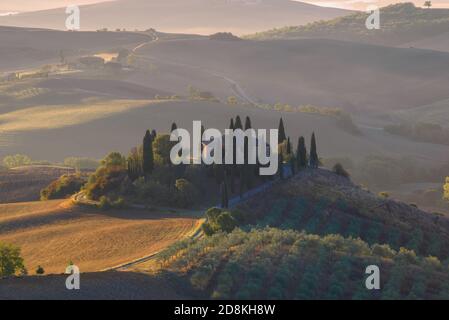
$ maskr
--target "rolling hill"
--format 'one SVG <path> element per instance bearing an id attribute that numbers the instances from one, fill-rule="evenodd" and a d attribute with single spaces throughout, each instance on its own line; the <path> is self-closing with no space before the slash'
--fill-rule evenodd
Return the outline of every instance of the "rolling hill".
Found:
<path id="1" fill-rule="evenodd" d="M 372 112 L 390 111 L 394 109 L 405 109 L 425 105 L 448 98 L 447 88 L 449 81 L 447 69 L 449 64 L 449 53 L 417 49 L 390 47 L 336 40 L 320 39 L 273 40 L 261 41 L 222 41 L 202 39 L 189 39 L 173 41 L 159 41 L 151 43 L 138 50 L 138 54 L 157 64 L 167 65 L 171 64 L 175 69 L 190 70 L 190 74 L 202 76 L 207 74 L 212 78 L 229 78 L 238 84 L 257 102 L 274 104 L 278 102 L 287 103 L 295 106 L 308 104 L 329 107 L 338 107 L 349 111 Z M 192 82 L 197 77 L 190 76 Z M 212 91 L 210 87 L 203 88 Z"/>
<path id="2" fill-rule="evenodd" d="M 337 126 L 333 118 L 312 114 L 281 112 L 241 106 L 231 106 L 221 103 L 201 101 L 156 101 L 150 102 L 137 100 L 133 104 L 126 100 L 113 102 L 109 101 L 93 104 L 65 106 L 64 117 L 55 117 L 50 128 L 45 127 L 44 122 L 29 121 L 26 116 L 34 110 L 23 109 L 19 118 L 12 117 L 0 126 L 0 128 L 13 128 L 3 136 L 4 143 L 0 151 L 0 156 L 19 153 L 24 153 L 35 159 L 44 159 L 50 161 L 61 161 L 68 156 L 79 155 L 99 159 L 114 150 L 127 154 L 132 147 L 138 143 L 147 128 L 155 129 L 159 132 L 168 132 L 172 122 L 176 121 L 178 127 L 191 130 L 193 120 L 201 120 L 206 127 L 225 129 L 228 125 L 228 120 L 238 114 L 242 117 L 249 115 L 255 128 L 276 128 L 281 116 L 284 120 L 288 134 L 295 142 L 301 134 L 308 138 L 314 130 L 317 134 L 319 154 L 323 157 L 351 156 L 355 160 L 374 153 L 398 157 L 407 155 L 420 163 L 432 166 L 446 162 L 449 157 L 449 150 L 445 146 L 413 142 L 403 138 L 390 135 L 379 130 L 362 129 L 364 135 L 356 136 L 346 132 Z M 12 130 L 20 124 L 21 131 Z"/>
<path id="3" fill-rule="evenodd" d="M 182 238 L 191 234 L 198 227 L 199 221 L 194 215 L 186 213 L 150 210 L 125 209 L 103 212 L 93 208 L 73 205 L 70 200 L 54 200 L 42 202 L 27 202 L 0 205 L 0 242 L 13 244 L 19 246 L 29 273 L 34 274 L 38 264 L 42 266 L 48 274 L 59 274 L 64 272 L 70 260 L 80 267 L 81 272 L 91 272 L 109 268 L 138 259 L 156 252 Z"/>
<path id="4" fill-rule="evenodd" d="M 310 38 L 322 38 L 361 42 L 373 44 L 396 46 L 412 47 L 447 51 L 447 46 L 449 22 L 449 9 L 427 9 L 417 8 L 411 3 L 401 3 L 381 8 L 380 13 L 380 30 L 369 30 L 364 26 L 369 14 L 365 13 L 357 13 L 327 21 L 321 21 L 302 26 L 291 26 L 258 33 L 248 37 L 254 39 L 287 39 Z"/>
<path id="5" fill-rule="evenodd" d="M 0 21 L 0 71 L 7 72 L 11 72 L 28 68 L 40 66 L 44 64 L 60 60 L 60 53 L 62 49 L 65 56 L 80 55 L 91 53 L 98 50 L 107 50 L 116 48 L 133 47 L 150 39 L 148 35 L 135 33 L 126 32 L 116 33 L 112 32 L 108 33 L 88 32 L 71 32 L 41 29 L 4 27 Z"/>
<path id="6" fill-rule="evenodd" d="M 108 28 L 112 30 L 125 28 L 129 30 L 155 28 L 161 31 L 204 34 L 226 31 L 242 34 L 293 24 L 302 24 L 323 19 L 329 19 L 347 14 L 351 11 L 332 8 L 326 8 L 289 0 L 267 0 L 257 1 L 239 0 L 235 1 L 217 0 L 120 0 L 90 5 L 81 6 L 81 30 L 95 30 L 103 28 Z M 65 8 L 18 14 L 13 16 L 0 17 L 0 25 L 17 26 L 57 29 L 65 29 Z"/>

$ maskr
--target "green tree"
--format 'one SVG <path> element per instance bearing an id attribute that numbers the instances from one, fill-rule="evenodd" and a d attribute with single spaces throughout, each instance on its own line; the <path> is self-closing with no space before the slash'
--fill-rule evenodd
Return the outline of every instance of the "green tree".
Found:
<path id="1" fill-rule="evenodd" d="M 154 168 L 154 164 L 153 143 L 153 135 L 149 132 L 151 131 L 147 130 L 143 140 L 142 161 L 142 167 L 143 173 L 146 178 L 151 174 Z"/>
<path id="2" fill-rule="evenodd" d="M 225 178 L 221 185 L 221 207 L 224 208 L 228 208 L 229 204 L 228 189 L 227 185 L 226 178 Z"/>
<path id="3" fill-rule="evenodd" d="M 430 1 L 426 1 L 423 3 L 425 4 L 423 5 L 429 9 L 431 8 L 432 4 L 432 2 Z"/>
<path id="4" fill-rule="evenodd" d="M 137 148 L 133 148 L 130 153 L 128 157 L 127 162 L 128 175 L 131 181 L 136 181 L 139 177 L 143 176 L 143 162 L 142 158 L 143 148 L 141 153 Z"/>
<path id="5" fill-rule="evenodd" d="M 126 160 L 124 156 L 123 156 L 118 152 L 111 152 L 100 162 L 101 166 L 106 167 L 111 167 L 115 166 L 117 167 L 126 168 Z"/>
<path id="6" fill-rule="evenodd" d="M 234 128 L 237 129 L 243 129 L 242 121 L 241 120 L 240 116 L 237 116 L 235 121 L 235 125 Z"/>
<path id="7" fill-rule="evenodd" d="M 178 128 L 176 123 L 174 122 L 173 122 L 171 127 L 171 131 L 169 132 L 172 132 L 176 130 L 178 129 L 176 128 Z"/>
<path id="8" fill-rule="evenodd" d="M 449 201 L 449 177 L 446 177 L 446 181 L 444 187 L 443 186 L 444 191 L 444 195 L 443 196 L 444 200 L 445 200 Z"/>
<path id="9" fill-rule="evenodd" d="M 252 128 L 251 120 L 250 119 L 248 115 L 245 120 L 245 130 Z"/>
<path id="10" fill-rule="evenodd" d="M 304 137 L 300 137 L 298 140 L 297 152 L 297 156 L 296 157 L 298 169 L 301 169 L 307 167 L 307 151 Z"/>
<path id="11" fill-rule="evenodd" d="M 20 252 L 20 248 L 16 247 L 16 246 L 0 243 L 0 277 L 5 277 L 14 275 L 19 272 L 26 273 L 26 270 L 24 266 L 24 262 L 21 256 Z"/>
<path id="12" fill-rule="evenodd" d="M 13 168 L 23 166 L 30 165 L 32 162 L 31 158 L 25 155 L 21 154 L 17 154 L 15 155 L 11 155 L 4 157 L 3 162 L 4 166 L 8 168 Z"/>
<path id="13" fill-rule="evenodd" d="M 285 131 L 284 123 L 282 118 L 280 118 L 279 126 L 278 131 L 279 136 L 278 137 L 278 144 L 280 144 L 284 142 L 287 139 Z"/>
<path id="14" fill-rule="evenodd" d="M 234 120 L 235 119 L 231 118 L 230 123 L 229 129 L 232 130 L 234 130 L 235 129 Z"/>
<path id="15" fill-rule="evenodd" d="M 179 179 L 175 181 L 176 195 L 177 205 L 184 208 L 192 206 L 195 202 L 195 201 L 198 196 L 198 192 L 194 185 L 189 182 L 188 180 L 184 179 Z"/>
<path id="16" fill-rule="evenodd" d="M 157 136 L 152 145 L 153 146 L 153 150 L 154 160 L 162 165 L 171 165 L 170 153 L 173 146 L 174 146 L 174 142 L 170 141 L 170 136 L 166 134 L 160 134 L 162 135 L 157 135 Z"/>
<path id="17" fill-rule="evenodd" d="M 318 168 L 319 164 L 319 160 L 317 152 L 316 141 L 315 133 L 313 133 L 312 136 L 311 140 L 310 159 L 310 166 L 313 168 Z"/>

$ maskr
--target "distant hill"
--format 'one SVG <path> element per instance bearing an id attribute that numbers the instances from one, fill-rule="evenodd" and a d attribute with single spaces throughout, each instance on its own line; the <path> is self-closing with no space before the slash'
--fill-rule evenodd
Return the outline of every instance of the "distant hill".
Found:
<path id="1" fill-rule="evenodd" d="M 218 74 L 232 79 L 240 84 L 250 96 L 261 103 L 288 103 L 294 106 L 310 104 L 327 107 L 338 107 L 346 110 L 371 111 L 382 111 L 396 109 L 405 109 L 429 104 L 449 98 L 447 87 L 449 80 L 447 69 L 449 62 L 449 53 L 417 49 L 395 48 L 377 45 L 329 39 L 299 39 L 252 41 L 219 41 L 204 39 L 191 39 L 175 41 L 160 41 L 149 45 L 139 50 L 139 54 L 155 58 L 161 62 L 176 62 L 178 69 L 187 66 L 195 67 L 191 73 L 196 70 Z"/>
<path id="2" fill-rule="evenodd" d="M 61 49 L 66 57 L 72 55 L 89 53 L 96 50 L 103 50 L 126 47 L 131 47 L 149 40 L 149 35 L 126 32 L 72 32 L 30 28 L 4 27 L 0 26 L 0 71 L 12 71 L 16 68 L 20 70 L 24 68 L 42 65 L 52 60 L 59 61 Z"/>
<path id="3" fill-rule="evenodd" d="M 417 8 L 411 3 L 402 3 L 381 8 L 380 13 L 380 18 L 381 30 L 368 30 L 365 25 L 366 20 L 369 14 L 364 12 L 357 13 L 327 21 L 319 21 L 303 26 L 292 26 L 263 32 L 250 36 L 250 38 L 257 39 L 293 39 L 306 37 L 309 38 L 327 38 L 352 41 L 360 41 L 373 44 L 389 45 L 398 46 L 410 43 L 413 47 L 413 42 L 435 37 L 435 40 L 431 40 L 418 47 L 427 48 L 437 47 L 441 40 L 436 36 L 445 34 L 444 39 L 448 39 L 449 21 L 449 9 L 427 9 Z"/>
<path id="4" fill-rule="evenodd" d="M 326 8 L 289 0 L 261 0 L 257 1 L 245 0 L 155 0 L 120 0 L 89 5 L 81 6 L 81 30 L 94 30 L 104 28 L 108 28 L 112 30 L 125 28 L 129 30 L 155 28 L 162 31 L 175 32 L 208 34 L 223 31 L 244 34 L 292 24 L 299 25 L 323 19 L 330 19 L 348 14 L 350 11 L 332 8 Z M 0 17 L 0 25 L 19 26 L 59 29 L 65 29 L 65 8 L 18 14 L 13 16 Z"/>

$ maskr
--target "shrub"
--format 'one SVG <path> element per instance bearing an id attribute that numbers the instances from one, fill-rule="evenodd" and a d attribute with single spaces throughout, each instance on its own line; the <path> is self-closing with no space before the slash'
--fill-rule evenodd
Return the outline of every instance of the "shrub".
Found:
<path id="1" fill-rule="evenodd" d="M 340 176 L 342 176 L 349 179 L 350 175 L 343 167 L 340 163 L 336 163 L 333 168 L 333 172 Z"/>
<path id="2" fill-rule="evenodd" d="M 103 210 L 107 210 L 111 208 L 111 203 L 107 196 L 101 196 L 99 202 L 99 206 L 98 204 L 99 209 Z"/>
<path id="3" fill-rule="evenodd" d="M 217 208 L 211 208 L 206 212 L 207 222 L 203 226 L 203 230 L 205 234 L 209 236 L 219 232 L 224 232 L 228 233 L 233 231 L 238 225 L 237 218 L 236 220 L 234 212 L 227 211 Z"/>
<path id="4" fill-rule="evenodd" d="M 138 197 L 140 201 L 144 201 L 146 203 L 150 203 L 158 205 L 166 205 L 172 201 L 173 194 L 168 187 L 157 182 L 152 180 L 146 182 L 142 177 L 135 182 L 136 192 Z"/>
<path id="5" fill-rule="evenodd" d="M 91 199 L 97 200 L 102 196 L 106 196 L 112 198 L 114 198 L 119 195 L 131 192 L 133 186 L 128 176 L 126 160 L 120 153 L 114 152 L 109 154 L 100 162 L 101 166 L 97 169 L 95 173 L 90 176 L 84 189 L 87 196 Z"/>
<path id="6" fill-rule="evenodd" d="M 194 204 L 196 199 L 198 196 L 198 191 L 193 184 L 191 184 L 188 180 L 184 179 L 178 179 L 175 184 L 176 192 L 176 202 L 177 206 L 184 208 L 190 207 Z"/>
<path id="7" fill-rule="evenodd" d="M 20 253 L 20 248 L 16 247 L 16 246 L 0 243 L 0 277 L 5 277 L 14 275 L 21 271 L 22 274 L 26 274 L 26 270 L 23 263 L 23 259 Z"/>
<path id="8" fill-rule="evenodd" d="M 390 197 L 390 194 L 388 192 L 384 191 L 380 192 L 379 192 L 378 196 L 386 199 Z"/>
<path id="9" fill-rule="evenodd" d="M 39 265 L 36 270 L 36 274 L 41 275 L 42 275 L 46 272 L 45 271 L 43 267 Z"/>
<path id="10" fill-rule="evenodd" d="M 79 174 L 70 174 L 68 175 L 64 175 L 59 178 L 51 183 L 50 185 L 45 188 L 41 190 L 40 195 L 41 193 L 41 200 L 62 199 L 72 195 L 79 191 L 83 185 L 87 182 L 87 179 Z"/>

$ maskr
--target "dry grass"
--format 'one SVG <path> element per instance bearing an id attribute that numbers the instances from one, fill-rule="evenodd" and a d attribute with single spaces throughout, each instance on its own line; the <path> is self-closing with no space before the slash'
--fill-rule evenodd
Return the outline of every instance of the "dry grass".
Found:
<path id="1" fill-rule="evenodd" d="M 136 108 L 140 108 L 145 106 L 152 102 L 145 100 L 109 100 L 105 101 L 87 100 L 83 104 L 73 105 L 56 105 L 31 107 L 6 113 L 0 115 L 0 132 L 4 133 L 22 131 L 60 128 L 84 123 L 131 110 Z"/>
<path id="2" fill-rule="evenodd" d="M 69 261 L 73 261 L 84 272 L 97 271 L 131 261 L 153 253 L 157 252 L 181 238 L 188 235 L 198 226 L 199 222 L 195 217 L 173 213 L 150 212 L 143 210 L 131 210 L 125 209 L 118 211 L 103 212 L 88 208 L 72 206 L 69 200 L 25 203 L 0 205 L 0 241 L 17 245 L 21 247 L 26 266 L 29 272 L 33 275 L 38 265 L 42 265 L 47 273 L 63 273 Z"/>

